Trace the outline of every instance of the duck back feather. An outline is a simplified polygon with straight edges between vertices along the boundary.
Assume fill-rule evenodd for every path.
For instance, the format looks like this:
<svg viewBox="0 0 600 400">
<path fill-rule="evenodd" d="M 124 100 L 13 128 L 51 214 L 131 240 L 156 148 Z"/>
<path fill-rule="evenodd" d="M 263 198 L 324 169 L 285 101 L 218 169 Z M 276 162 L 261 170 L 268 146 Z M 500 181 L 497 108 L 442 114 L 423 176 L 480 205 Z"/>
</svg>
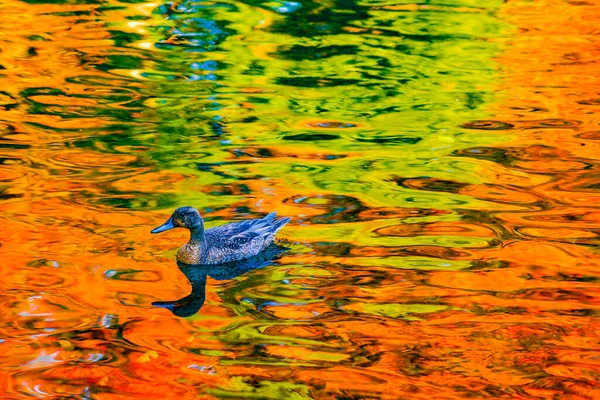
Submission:
<svg viewBox="0 0 600 400">
<path fill-rule="evenodd" d="M 185 258 L 177 256 L 182 262 L 191 261 L 195 264 L 202 264 L 204 265 L 225 263 L 244 259 L 255 256 L 264 250 L 274 241 L 274 237 L 277 232 L 291 220 L 287 217 L 276 220 L 276 213 L 273 212 L 262 218 L 227 224 L 222 226 L 215 227 L 205 230 L 204 242 L 201 247 L 200 252 L 196 257 L 191 257 L 182 254 Z M 186 245 L 180 252 L 186 252 Z"/>
</svg>

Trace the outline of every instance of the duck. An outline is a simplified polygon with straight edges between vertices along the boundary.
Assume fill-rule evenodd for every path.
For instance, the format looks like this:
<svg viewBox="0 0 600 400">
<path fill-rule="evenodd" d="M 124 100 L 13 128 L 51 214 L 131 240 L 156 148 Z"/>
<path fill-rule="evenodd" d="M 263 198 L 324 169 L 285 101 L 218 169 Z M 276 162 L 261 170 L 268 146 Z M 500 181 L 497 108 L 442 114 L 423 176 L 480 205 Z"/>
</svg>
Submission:
<svg viewBox="0 0 600 400">
<path fill-rule="evenodd" d="M 188 265 L 207 265 L 222 264 L 246 259 L 258 255 L 273 243 L 276 233 L 291 220 L 287 217 L 276 219 L 276 213 L 272 212 L 262 218 L 247 220 L 205 229 L 203 219 L 198 210 L 192 206 L 178 207 L 165 223 L 150 232 L 155 234 L 179 227 L 188 229 L 190 233 L 190 240 L 180 248 L 176 256 L 178 262 Z"/>
</svg>

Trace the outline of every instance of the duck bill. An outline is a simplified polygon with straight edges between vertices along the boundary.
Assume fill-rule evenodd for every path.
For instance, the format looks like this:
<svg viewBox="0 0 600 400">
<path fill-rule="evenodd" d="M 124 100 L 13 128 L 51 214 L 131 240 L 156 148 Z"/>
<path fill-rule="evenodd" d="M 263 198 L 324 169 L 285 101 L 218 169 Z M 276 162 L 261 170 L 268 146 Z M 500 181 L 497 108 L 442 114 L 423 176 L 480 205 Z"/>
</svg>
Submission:
<svg viewBox="0 0 600 400">
<path fill-rule="evenodd" d="M 162 232 L 175 228 L 171 218 L 169 218 L 164 224 L 156 228 L 154 228 L 151 232 L 152 234 L 156 234 Z"/>
</svg>

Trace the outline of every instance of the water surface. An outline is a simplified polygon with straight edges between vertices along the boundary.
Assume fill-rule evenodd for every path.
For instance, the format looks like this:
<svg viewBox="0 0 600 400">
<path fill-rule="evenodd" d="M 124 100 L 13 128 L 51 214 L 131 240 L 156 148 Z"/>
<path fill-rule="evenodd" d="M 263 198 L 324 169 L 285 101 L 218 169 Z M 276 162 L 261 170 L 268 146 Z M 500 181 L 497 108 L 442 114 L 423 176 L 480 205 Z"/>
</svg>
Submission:
<svg viewBox="0 0 600 400">
<path fill-rule="evenodd" d="M 598 49 L 598 5 L 583 1 L 431 1 L 419 3 L 379 0 L 202 2 L 0 0 L 0 270 L 5 278 L 0 281 L 0 389 L 8 399 L 29 396 L 45 398 L 175 398 L 338 399 L 597 398 L 600 348 L 598 235 L 600 224 Z M 175 251 L 187 238 L 186 231 L 149 235 L 177 206 L 197 206 L 209 226 L 276 213 L 293 219 L 278 235 L 289 251 L 270 265 L 188 279 L 174 262 Z M 183 298 L 204 288 L 200 311 L 185 318 L 152 303 Z"/>
</svg>

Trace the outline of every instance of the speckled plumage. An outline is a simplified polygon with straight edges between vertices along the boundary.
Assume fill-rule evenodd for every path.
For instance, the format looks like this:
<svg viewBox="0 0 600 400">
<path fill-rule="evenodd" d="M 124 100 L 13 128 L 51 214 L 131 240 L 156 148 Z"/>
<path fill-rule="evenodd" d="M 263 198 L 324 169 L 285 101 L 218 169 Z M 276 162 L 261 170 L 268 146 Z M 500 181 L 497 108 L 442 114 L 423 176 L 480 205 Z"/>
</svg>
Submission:
<svg viewBox="0 0 600 400">
<path fill-rule="evenodd" d="M 191 235 L 189 242 L 181 247 L 177 255 L 177 261 L 190 265 L 205 265 L 220 264 L 249 258 L 257 255 L 271 244 L 277 231 L 290 221 L 288 217 L 275 220 L 276 213 L 271 213 L 260 219 L 255 219 L 223 225 L 205 230 L 202 218 L 197 210 L 192 207 L 182 207 L 177 209 L 165 224 L 153 230 L 152 233 L 157 233 L 177 227 L 189 228 Z"/>
</svg>

